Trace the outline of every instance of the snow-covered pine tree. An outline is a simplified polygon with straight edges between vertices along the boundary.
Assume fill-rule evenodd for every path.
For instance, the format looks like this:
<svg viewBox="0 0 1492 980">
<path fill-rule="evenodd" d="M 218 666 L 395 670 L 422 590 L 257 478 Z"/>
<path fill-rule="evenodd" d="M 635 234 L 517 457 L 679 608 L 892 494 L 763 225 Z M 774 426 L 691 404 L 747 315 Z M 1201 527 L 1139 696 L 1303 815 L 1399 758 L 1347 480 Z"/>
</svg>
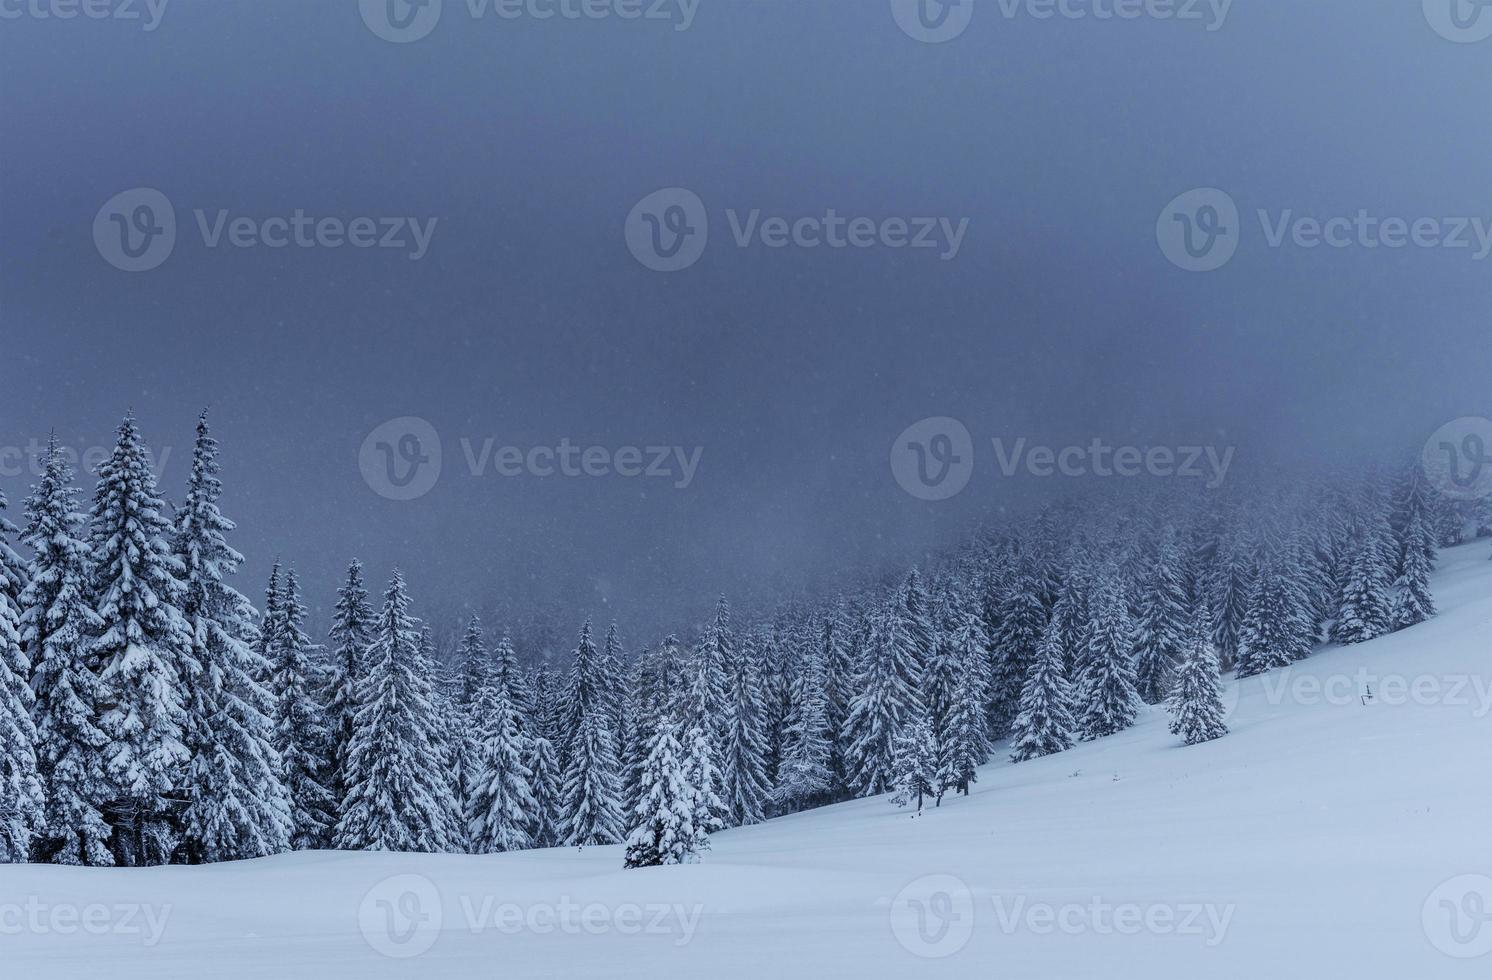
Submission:
<svg viewBox="0 0 1492 980">
<path fill-rule="evenodd" d="M 957 680 L 941 740 L 939 783 L 940 791 L 951 789 L 968 796 L 971 786 L 977 779 L 977 767 L 987 761 L 991 748 L 988 736 L 986 707 L 988 703 L 986 676 L 987 642 L 981 618 L 968 612 L 955 640 L 959 652 Z"/>
<path fill-rule="evenodd" d="M 1001 601 L 999 626 L 992 639 L 995 656 L 995 666 L 990 685 L 990 712 L 991 734 L 998 739 L 1009 735 L 1014 717 L 1017 713 L 1025 678 L 1047 625 L 1049 613 L 1042 600 L 1042 583 L 1033 560 L 1024 557 L 1019 562 Z"/>
<path fill-rule="evenodd" d="M 1254 578 L 1253 590 L 1238 638 L 1237 676 L 1244 679 L 1303 659 L 1309 655 L 1313 629 L 1306 599 L 1297 581 L 1298 570 L 1291 561 L 1288 553 L 1266 533 L 1258 573 Z"/>
<path fill-rule="evenodd" d="M 323 682 L 313 645 L 303 630 L 305 612 L 294 571 L 282 573 L 279 563 L 275 563 L 266 595 L 265 634 L 262 641 L 270 674 L 270 689 L 273 700 L 273 747 L 279 757 L 282 777 L 290 806 L 291 821 L 290 846 L 297 851 L 327 847 L 338 807 L 327 784 L 329 764 L 325 754 L 329 739 L 325 724 L 325 709 L 316 696 Z"/>
<path fill-rule="evenodd" d="M 101 690 L 89 638 L 97 631 L 98 619 L 88 602 L 90 548 L 83 538 L 85 517 L 78 511 L 71 467 L 53 437 L 42 461 L 42 475 L 26 502 L 27 525 L 22 540 L 33 553 L 29 582 L 20 597 L 21 635 L 32 670 L 37 756 L 45 792 L 44 835 L 35 850 L 37 859 L 62 865 L 111 866 L 115 858 L 107 846 L 110 830 L 101 809 L 109 794 L 104 761 L 110 740 L 101 727 Z"/>
<path fill-rule="evenodd" d="M 465 801 L 461 794 L 460 775 L 467 737 L 471 726 L 467 714 L 460 706 L 460 681 L 458 673 L 445 665 L 437 654 L 429 623 L 420 623 L 418 670 L 425 676 L 431 678 L 431 700 L 434 722 L 431 732 L 431 742 L 440 766 L 435 794 L 444 820 L 443 833 L 447 851 L 462 852 L 467 846 Z"/>
<path fill-rule="evenodd" d="M 691 680 L 693 716 L 687 720 L 691 729 L 697 727 L 701 729 L 713 753 L 718 782 L 713 789 L 722 802 L 722 808 L 712 815 L 721 827 L 725 826 L 731 818 L 730 808 L 726 803 L 725 787 L 735 781 L 735 775 L 729 771 L 730 757 L 724 750 L 728 739 L 733 705 L 729 694 L 728 669 L 736 657 L 736 641 L 731 625 L 730 607 L 725 595 L 717 597 L 715 617 L 707 628 L 695 653 L 695 675 Z"/>
<path fill-rule="evenodd" d="M 450 849 L 447 804 L 440 798 L 446 783 L 439 773 L 440 759 L 432 735 L 437 725 L 430 681 L 421 668 L 419 627 L 409 613 L 409 599 L 403 576 L 396 568 L 384 596 L 384 606 L 377 619 L 375 641 L 369 653 L 367 674 L 361 689 L 349 767 L 356 778 L 336 829 L 336 846 L 341 849 L 392 851 L 440 852 Z"/>
<path fill-rule="evenodd" d="M 855 791 L 862 796 L 879 795 L 891 787 L 895 773 L 896 743 L 904 728 L 923 715 L 923 708 L 916 684 L 922 668 L 916 637 L 908 631 L 903 605 L 899 602 L 875 615 L 868 642 L 865 663 L 847 723 L 851 741 L 847 760 Z"/>
<path fill-rule="evenodd" d="M 722 672 L 709 655 L 695 655 L 685 717 L 687 724 L 685 751 L 689 757 L 686 766 L 690 786 L 694 789 L 694 831 L 697 836 L 697 850 L 704 850 L 709 844 L 708 836 L 726 825 L 721 815 L 725 810 L 725 802 L 721 800 L 721 775 L 712 736 L 716 718 L 710 711 L 721 694 L 714 687 L 722 681 L 715 675 Z"/>
<path fill-rule="evenodd" d="M 1094 616 L 1087 654 L 1087 665 L 1081 680 L 1078 730 L 1081 738 L 1088 740 L 1105 737 L 1129 728 L 1135 721 L 1141 701 L 1135 687 L 1133 667 L 1133 625 L 1117 573 L 1111 569 L 1097 581 L 1091 605 Z"/>
<path fill-rule="evenodd" d="M 100 666 L 100 728 L 110 740 L 104 768 L 112 790 L 104 811 L 112 827 L 111 846 L 118 864 L 136 866 L 166 863 L 176 847 L 182 804 L 178 791 L 189 756 L 184 740 L 187 719 L 182 697 L 183 678 L 196 673 L 198 666 L 188 658 L 192 643 L 179 605 L 184 591 L 178 576 L 182 570 L 169 545 L 170 525 L 161 513 L 164 506 L 132 413 L 122 421 L 113 453 L 100 467 L 91 518 L 93 565 L 90 600 L 98 621 L 89 656 Z"/>
<path fill-rule="evenodd" d="M 1168 708 L 1173 717 L 1170 726 L 1171 733 L 1182 736 L 1188 746 L 1222 737 L 1228 730 L 1224 720 L 1225 710 L 1220 698 L 1218 658 L 1212 639 L 1213 631 L 1205 605 L 1198 614 L 1189 636 L 1185 655 L 1178 672 L 1177 682 L 1168 702 Z"/>
<path fill-rule="evenodd" d="M 906 727 L 897 738 L 891 802 L 902 807 L 915 804 L 915 815 L 921 815 L 925 799 L 932 798 L 940 805 L 941 799 L 938 777 L 937 751 L 931 723 L 926 717 L 922 717 Z"/>
<path fill-rule="evenodd" d="M 606 703 L 610 706 L 611 716 L 608 726 L 617 738 L 626 728 L 627 684 L 626 652 L 621 641 L 618 625 L 614 622 L 608 628 L 601 651 L 598 666 L 600 673 L 600 686 L 604 691 Z M 519 692 L 515 692 L 515 697 L 519 697 Z"/>
<path fill-rule="evenodd" d="M 1256 587 L 1256 572 L 1245 551 L 1231 535 L 1225 535 L 1218 544 L 1213 562 L 1203 575 L 1204 593 L 1209 604 L 1214 627 L 1214 642 L 1219 652 L 1220 662 L 1230 669 L 1237 664 L 1239 655 L 1239 640 L 1250 602 Z"/>
<path fill-rule="evenodd" d="M 764 819 L 766 802 L 770 791 L 765 774 L 766 736 L 764 729 L 758 666 L 754 646 L 748 641 L 732 645 L 726 667 L 726 729 L 722 762 L 722 796 L 727 809 L 727 825 L 739 826 L 757 823 Z"/>
<path fill-rule="evenodd" d="M 949 584 L 945 583 L 936 593 L 936 600 L 932 603 L 934 627 L 932 648 L 924 665 L 918 686 L 926 714 L 931 724 L 941 759 L 948 717 L 951 713 L 956 689 L 961 673 L 962 650 L 959 645 L 961 628 L 964 618 L 960 600 Z"/>
<path fill-rule="evenodd" d="M 493 678 L 493 666 L 486 647 L 483 628 L 479 617 L 474 615 L 469 619 L 456 653 L 456 689 L 453 708 L 458 717 L 457 730 L 451 733 L 452 746 L 456 751 L 455 769 L 452 775 L 455 798 L 462 810 L 462 826 L 469 825 L 476 781 L 480 776 L 482 742 L 494 721 L 483 714 L 493 701 L 491 697 L 484 698 L 485 689 L 495 684 L 503 688 L 503 698 L 512 707 L 511 687 Z"/>
<path fill-rule="evenodd" d="M 609 727 L 617 712 L 608 699 L 608 690 L 598 663 L 599 659 L 587 620 L 581 631 L 574 657 L 563 710 L 568 737 L 563 790 L 564 835 L 566 843 L 575 846 L 616 843 L 622 839 L 620 803 L 620 772 L 614 734 Z"/>
<path fill-rule="evenodd" d="M 524 849 L 534 845 L 533 831 L 538 804 L 532 789 L 533 772 L 526 761 L 529 755 L 528 741 L 520 731 L 518 714 L 507 682 L 487 672 L 479 692 L 473 717 L 482 719 L 482 726 L 477 739 L 477 752 L 468 778 L 470 786 L 466 807 L 467 835 L 474 853 L 485 854 Z"/>
<path fill-rule="evenodd" d="M 1187 626 L 1187 599 L 1180 552 L 1174 528 L 1167 526 L 1162 533 L 1140 591 L 1136 640 L 1136 685 L 1142 700 L 1149 704 L 1160 704 L 1168 695 L 1175 668 L 1182 654 Z"/>
<path fill-rule="evenodd" d="M 678 723 L 672 718 L 666 716 L 660 719 L 651 737 L 641 779 L 642 793 L 632 821 L 633 827 L 628 836 L 625 863 L 627 868 L 634 868 L 691 863 L 697 858 L 695 849 L 699 836 L 692 822 L 696 807 L 696 794 L 687 777 L 687 760 L 676 734 Z"/>
<path fill-rule="evenodd" d="M 1013 727 L 1012 760 L 1017 763 L 1067 750 L 1073 746 L 1077 727 L 1073 712 L 1075 701 L 1074 689 L 1067 675 L 1062 625 L 1054 616 L 1043 637 L 1022 693 L 1021 708 Z"/>
<path fill-rule="evenodd" d="M 7 501 L 0 492 L 0 863 L 22 863 L 30 858 L 34 838 L 42 831 L 44 796 L 38 768 L 36 732 L 32 716 L 35 697 L 30 685 L 31 665 L 21 641 L 19 601 L 27 584 L 23 564 L 8 543 L 8 536 L 19 531 L 2 516 Z"/>
<path fill-rule="evenodd" d="M 357 781 L 350 768 L 352 743 L 360 704 L 357 698 L 366 678 L 369 650 L 373 641 L 374 618 L 363 576 L 363 565 L 355 558 L 349 565 L 345 582 L 339 589 L 330 635 L 329 691 L 327 698 L 327 725 L 330 742 L 330 759 L 333 769 L 329 788 L 333 796 L 339 819 L 351 786 Z"/>
<path fill-rule="evenodd" d="M 1334 638 L 1345 644 L 1364 642 L 1382 635 L 1391 629 L 1393 612 L 1389 586 L 1388 569 L 1371 537 L 1363 537 L 1354 550 L 1342 591 L 1342 605 L 1333 632 Z"/>
<path fill-rule="evenodd" d="M 530 774 L 530 788 L 534 802 L 528 825 L 528 833 L 534 847 L 553 847 L 561 842 L 558 822 L 562 803 L 562 779 L 552 742 L 546 737 L 537 734 L 524 741 L 526 752 L 524 762 Z"/>
<path fill-rule="evenodd" d="M 1433 504 L 1430 498 L 1431 488 L 1423 481 L 1419 467 L 1412 467 L 1404 479 L 1398 503 L 1402 522 L 1397 528 L 1400 556 L 1392 594 L 1391 623 L 1393 630 L 1402 629 L 1425 621 L 1435 615 L 1435 604 L 1428 584 L 1437 561 L 1438 551 L 1433 523 Z"/>
<path fill-rule="evenodd" d="M 794 689 L 793 708 L 788 723 L 783 761 L 780 767 L 778 782 L 771 792 L 774 811 L 784 813 L 810 808 L 828 802 L 832 788 L 832 774 L 829 767 L 830 753 L 825 675 L 822 656 L 818 649 L 810 648 L 808 659 L 798 676 Z"/>
<path fill-rule="evenodd" d="M 256 613 L 248 599 L 225 581 L 240 568 L 244 558 L 227 544 L 226 535 L 236 526 L 221 513 L 218 450 L 203 413 L 198 422 L 192 471 L 185 501 L 177 513 L 172 547 L 184 571 L 182 609 L 191 641 L 190 659 L 199 669 L 186 679 L 187 743 L 191 756 L 185 783 L 186 808 L 179 859 L 191 863 L 246 859 L 276 854 L 288 848 L 291 820 L 288 797 L 280 776 L 281 762 L 273 746 L 272 701 L 261 681 L 268 667 L 254 650 Z"/>
<path fill-rule="evenodd" d="M 822 645 L 825 671 L 826 716 L 830 748 L 831 792 L 836 800 L 849 798 L 851 792 L 846 760 L 848 749 L 847 719 L 855 691 L 856 679 L 860 671 L 859 650 L 851 623 L 852 619 L 844 601 L 839 599 L 823 623 Z"/>
</svg>

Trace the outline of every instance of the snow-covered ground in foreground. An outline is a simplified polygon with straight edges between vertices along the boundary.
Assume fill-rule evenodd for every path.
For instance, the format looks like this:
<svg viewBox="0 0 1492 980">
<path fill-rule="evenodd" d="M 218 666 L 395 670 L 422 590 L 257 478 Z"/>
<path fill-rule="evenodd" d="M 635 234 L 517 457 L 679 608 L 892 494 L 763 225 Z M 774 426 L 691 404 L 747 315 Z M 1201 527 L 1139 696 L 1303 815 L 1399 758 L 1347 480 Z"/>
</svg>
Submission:
<svg viewBox="0 0 1492 980">
<path fill-rule="evenodd" d="M 1435 586 L 1442 615 L 1426 625 L 1355 648 L 1325 650 L 1295 669 L 1228 685 L 1233 734 L 1213 744 L 1182 748 L 1155 711 L 1130 732 L 1044 760 L 985 767 L 975 791 L 915 820 L 878 797 L 720 834 L 703 865 L 623 872 L 621 848 L 540 851 L 489 857 L 312 853 L 197 869 L 91 870 L 25 866 L 0 868 L 0 978 L 313 978 L 744 977 L 752 978 L 933 976 L 1035 978 L 1349 978 L 1395 980 L 1492 976 L 1492 807 L 1492 566 L 1486 541 L 1445 553 Z"/>
</svg>

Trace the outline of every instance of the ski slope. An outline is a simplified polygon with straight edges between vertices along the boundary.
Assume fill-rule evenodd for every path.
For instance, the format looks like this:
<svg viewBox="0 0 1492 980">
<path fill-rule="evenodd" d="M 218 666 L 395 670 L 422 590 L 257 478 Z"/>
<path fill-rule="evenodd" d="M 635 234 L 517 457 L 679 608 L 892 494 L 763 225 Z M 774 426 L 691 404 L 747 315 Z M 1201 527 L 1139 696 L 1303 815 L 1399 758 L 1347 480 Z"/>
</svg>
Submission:
<svg viewBox="0 0 1492 980">
<path fill-rule="evenodd" d="M 1018 767 L 1000 761 L 985 768 L 973 793 L 914 819 L 877 797 L 720 834 L 702 865 L 623 872 L 621 848 L 537 851 L 491 857 L 309 853 L 196 869 L 94 870 L 28 866 L 0 868 L 0 977 L 9 978 L 431 978 L 628 977 L 791 978 L 804 977 L 1199 978 L 1409 980 L 1492 976 L 1492 878 L 1492 828 L 1492 563 L 1486 541 L 1445 552 L 1434 590 L 1442 613 L 1431 623 L 1351 649 L 1326 648 L 1298 667 L 1227 686 L 1233 734 L 1215 743 L 1183 748 L 1155 710 L 1124 734 Z"/>
</svg>

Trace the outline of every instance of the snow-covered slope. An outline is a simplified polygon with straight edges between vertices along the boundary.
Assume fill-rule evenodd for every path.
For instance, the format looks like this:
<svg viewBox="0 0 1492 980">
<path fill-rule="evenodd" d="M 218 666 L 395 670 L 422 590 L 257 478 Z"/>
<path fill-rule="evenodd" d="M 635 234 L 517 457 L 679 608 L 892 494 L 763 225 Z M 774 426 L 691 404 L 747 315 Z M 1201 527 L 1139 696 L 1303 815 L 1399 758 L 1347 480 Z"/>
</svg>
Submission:
<svg viewBox="0 0 1492 980">
<path fill-rule="evenodd" d="M 718 835 L 704 865 L 623 872 L 620 848 L 542 851 L 490 857 L 313 853 L 197 869 L 95 870 L 0 867 L 0 977 L 287 978 L 768 977 L 1243 978 L 1398 980 L 1492 976 L 1492 878 L 1492 833 L 1492 565 L 1484 542 L 1445 553 L 1435 587 L 1442 614 L 1430 623 L 1365 645 L 1323 651 L 1294 669 L 1228 685 L 1233 734 L 1209 745 L 1181 747 L 1155 711 L 1125 734 L 1017 767 L 999 762 L 983 769 L 974 792 L 914 820 L 881 798 L 856 802 Z"/>
</svg>

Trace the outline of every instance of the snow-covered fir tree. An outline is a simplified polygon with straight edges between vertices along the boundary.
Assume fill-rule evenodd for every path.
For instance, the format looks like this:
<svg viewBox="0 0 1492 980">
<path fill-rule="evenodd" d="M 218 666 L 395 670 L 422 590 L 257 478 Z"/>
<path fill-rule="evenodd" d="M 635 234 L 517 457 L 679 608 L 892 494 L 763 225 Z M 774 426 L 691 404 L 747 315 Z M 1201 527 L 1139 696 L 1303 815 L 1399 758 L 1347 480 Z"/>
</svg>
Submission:
<svg viewBox="0 0 1492 980">
<path fill-rule="evenodd" d="M 1142 700 L 1151 705 L 1162 703 L 1168 694 L 1174 671 L 1182 653 L 1187 626 L 1187 598 L 1181 556 L 1174 529 L 1167 527 L 1164 531 L 1142 585 L 1139 597 L 1136 641 L 1136 685 Z"/>
<path fill-rule="evenodd" d="M 274 748 L 270 694 L 261 683 L 268 666 L 254 650 L 256 614 L 248 599 L 226 582 L 245 559 L 228 544 L 226 537 L 236 526 L 221 513 L 218 450 L 204 415 L 198 420 L 192 472 L 184 504 L 177 512 L 172 546 L 182 568 L 184 588 L 182 609 L 191 643 L 189 659 L 198 669 L 185 679 L 188 726 L 185 738 L 192 757 L 187 771 L 181 859 L 193 863 L 254 858 L 279 853 L 288 847 L 292 821 L 286 789 L 280 778 L 281 761 Z"/>
<path fill-rule="evenodd" d="M 1080 682 L 1078 732 L 1084 740 L 1101 738 L 1127 729 L 1134 723 L 1141 703 L 1135 684 L 1133 665 L 1133 625 L 1117 573 L 1111 569 L 1099 579 L 1092 600 L 1093 621 L 1088 645 L 1086 666 Z"/>
<path fill-rule="evenodd" d="M 477 750 L 468 779 L 470 785 L 466 808 L 467 834 L 474 853 L 495 853 L 527 848 L 533 845 L 534 815 L 538 805 L 532 789 L 533 772 L 527 761 L 529 754 L 527 740 L 520 731 L 518 711 L 513 703 L 508 683 L 489 671 L 483 679 L 473 717 L 482 719 L 482 726 L 477 739 Z"/>
<path fill-rule="evenodd" d="M 999 623 L 991 638 L 995 663 L 990 685 L 990 724 L 994 737 L 1005 737 L 1010 733 L 1012 721 L 1019 710 L 1019 702 L 1025 678 L 1047 625 L 1048 613 L 1042 598 L 1043 586 L 1033 559 L 1028 557 L 1020 560 L 1000 602 Z"/>
<path fill-rule="evenodd" d="M 190 754 L 184 741 L 188 721 L 181 694 L 184 677 L 194 675 L 199 668 L 190 658 L 191 640 L 180 606 L 183 596 L 180 564 L 169 547 L 170 530 L 133 414 L 122 421 L 113 453 L 100 467 L 91 518 L 93 565 L 90 600 L 97 619 L 89 657 L 100 667 L 99 726 L 110 742 L 105 758 L 105 774 L 112 788 L 104 811 L 114 831 L 110 843 L 118 863 L 130 866 L 165 863 L 176 849 L 183 800 L 178 792 Z"/>
<path fill-rule="evenodd" d="M 924 713 L 917 686 L 922 666 L 917 638 L 909 630 L 901 609 L 894 606 L 875 615 L 868 641 L 865 662 L 847 722 L 850 740 L 847 763 L 856 792 L 864 796 L 884 793 L 892 786 L 896 755 L 896 743 L 904 728 Z"/>
<path fill-rule="evenodd" d="M 812 648 L 795 685 L 793 710 L 789 720 L 783 761 L 779 771 L 778 783 L 770 792 L 776 812 L 790 812 L 815 806 L 828 801 L 832 788 L 825 674 L 821 652 Z"/>
<path fill-rule="evenodd" d="M 1304 659 L 1310 652 L 1312 631 L 1307 600 L 1295 577 L 1298 571 L 1288 560 L 1288 552 L 1266 541 L 1259 571 L 1254 579 L 1252 592 L 1238 638 L 1237 675 L 1242 679 Z"/>
<path fill-rule="evenodd" d="M 1220 695 L 1218 658 L 1212 639 L 1212 628 L 1208 611 L 1204 606 L 1197 617 L 1189 636 L 1185 655 L 1178 671 L 1177 682 L 1168 702 L 1168 708 L 1172 716 L 1170 732 L 1183 737 L 1187 746 L 1220 738 L 1228 732 L 1224 717 L 1225 711 Z"/>
<path fill-rule="evenodd" d="M 621 792 L 620 770 L 614 734 L 610 727 L 617 711 L 608 698 L 609 687 L 605 682 L 588 621 L 582 628 L 574 656 L 563 710 L 567 732 L 567 747 L 562 794 L 565 843 L 575 846 L 616 843 L 622 839 Z"/>
<path fill-rule="evenodd" d="M 559 819 L 562 802 L 562 779 L 557 756 L 550 738 L 537 734 L 524 740 L 525 752 L 524 763 L 529 772 L 530 790 L 534 801 L 528 824 L 529 837 L 534 847 L 551 847 L 561 843 Z"/>
<path fill-rule="evenodd" d="M 937 733 L 939 744 L 939 791 L 951 789 L 966 796 L 977 779 L 976 768 L 988 760 L 991 748 L 987 728 L 986 638 L 981 618 L 966 612 L 963 624 L 955 638 L 955 645 L 958 651 L 957 676 L 949 710 L 941 732 Z"/>
<path fill-rule="evenodd" d="M 725 669 L 726 697 L 726 726 L 722 757 L 722 795 L 726 808 L 728 825 L 735 826 L 754 824 L 764 819 L 767 799 L 770 792 L 765 773 L 766 735 L 763 724 L 764 710 L 761 700 L 759 669 L 753 644 L 749 640 L 731 646 Z"/>
<path fill-rule="evenodd" d="M 696 794 L 687 777 L 687 762 L 676 733 L 678 725 L 674 719 L 666 717 L 661 719 L 650 739 L 641 777 L 642 791 L 627 840 L 625 864 L 629 868 L 691 863 L 697 860 L 698 832 L 693 823 L 696 806 Z"/>
<path fill-rule="evenodd" d="M 1055 617 L 1046 630 L 1022 692 L 1021 709 L 1013 727 L 1012 748 L 1012 762 L 1020 762 L 1064 751 L 1072 747 L 1077 726 L 1073 714 L 1075 693 L 1067 673 L 1061 623 Z"/>
<path fill-rule="evenodd" d="M 897 739 L 892 786 L 894 791 L 890 802 L 902 807 L 914 805 L 916 815 L 922 812 L 925 800 L 930 798 L 941 803 L 941 793 L 939 788 L 937 750 L 930 720 L 923 716 L 906 727 Z"/>
<path fill-rule="evenodd" d="M 848 608 L 844 600 L 839 598 L 834 604 L 832 611 L 824 618 L 821 637 L 825 672 L 825 696 L 832 782 L 831 792 L 836 800 L 850 796 L 850 779 L 846 761 L 849 745 L 847 723 L 850 707 L 855 694 L 855 684 L 860 670 L 858 645 L 855 639 Z"/>
<path fill-rule="evenodd" d="M 1435 567 L 1438 551 L 1433 523 L 1433 506 L 1429 498 L 1429 490 L 1415 468 L 1406 479 L 1401 496 L 1402 523 L 1398 531 L 1400 546 L 1400 558 L 1391 601 L 1391 624 L 1393 629 L 1403 629 L 1425 621 L 1434 616 L 1436 611 L 1428 580 Z"/>
<path fill-rule="evenodd" d="M 110 793 L 104 763 L 110 740 L 101 727 L 102 693 L 90 639 L 100 622 L 88 602 L 90 548 L 84 538 L 85 517 L 78 510 L 72 471 L 54 436 L 41 463 L 42 474 L 26 503 L 27 524 L 22 540 L 33 553 L 29 581 L 20 597 L 21 636 L 32 670 L 37 757 L 45 792 L 43 834 L 34 851 L 37 860 L 70 865 L 103 866 L 115 863 L 108 845 L 110 829 L 101 810 Z"/>
<path fill-rule="evenodd" d="M 323 684 L 315 648 L 303 629 L 305 613 L 294 571 L 282 572 L 278 563 L 273 567 L 267 592 L 262 645 L 270 673 L 269 685 L 273 704 L 273 746 L 280 759 L 280 770 L 290 807 L 291 821 L 290 845 L 295 851 L 327 847 L 336 818 L 337 805 L 328 786 L 330 763 L 325 754 L 329 743 L 324 707 L 316 697 Z"/>
<path fill-rule="evenodd" d="M 396 568 L 384 596 L 384 605 L 377 619 L 374 645 L 369 652 L 367 675 L 361 688 L 349 767 L 355 779 L 336 829 L 336 847 L 343 849 L 436 852 L 450 849 L 447 804 L 441 797 L 447 786 L 439 771 L 441 762 L 432 737 L 437 725 L 430 680 L 421 668 L 419 627 L 409 612 L 409 599 L 403 576 Z"/>
<path fill-rule="evenodd" d="M 329 783 L 339 818 L 350 788 L 356 780 L 350 769 L 352 744 L 356 725 L 356 714 L 360 707 L 359 694 L 366 680 L 368 657 L 373 640 L 374 616 L 364 581 L 362 563 L 355 559 L 349 565 L 346 578 L 339 590 L 329 637 L 330 654 L 326 716 L 332 771 Z"/>
<path fill-rule="evenodd" d="M 30 685 L 31 665 L 21 640 L 19 601 L 27 584 L 24 567 L 7 539 L 18 530 L 4 517 L 5 497 L 0 493 L 0 863 L 19 863 L 29 860 L 34 839 L 42 829 L 44 798 L 38 767 L 36 732 L 32 716 L 35 697 Z"/>
<path fill-rule="evenodd" d="M 1348 644 L 1368 641 L 1389 632 L 1392 627 L 1393 612 L 1388 569 L 1372 539 L 1364 536 L 1355 548 L 1342 589 L 1342 602 L 1333 635 L 1341 643 Z"/>
</svg>

